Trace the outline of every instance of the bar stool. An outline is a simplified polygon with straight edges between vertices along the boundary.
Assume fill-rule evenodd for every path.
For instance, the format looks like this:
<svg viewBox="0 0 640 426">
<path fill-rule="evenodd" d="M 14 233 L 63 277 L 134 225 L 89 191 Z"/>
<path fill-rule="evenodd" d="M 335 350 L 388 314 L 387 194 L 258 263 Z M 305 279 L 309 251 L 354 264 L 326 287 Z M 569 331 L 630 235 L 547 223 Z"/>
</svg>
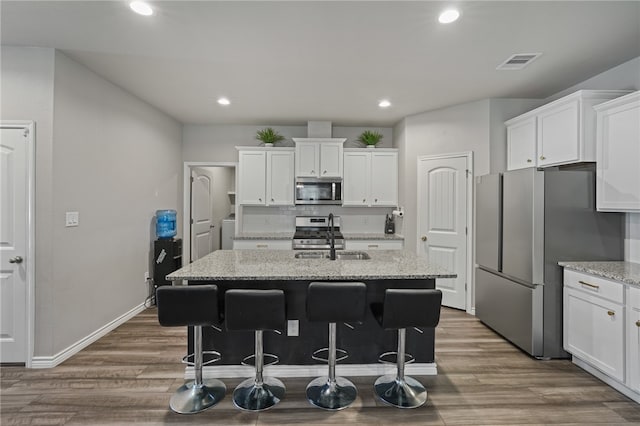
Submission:
<svg viewBox="0 0 640 426">
<path fill-rule="evenodd" d="M 244 365 L 250 358 L 255 358 L 255 377 L 245 380 L 236 387 L 233 394 L 233 402 L 240 409 L 251 411 L 262 411 L 275 405 L 285 396 L 285 386 L 281 381 L 275 378 L 263 377 L 264 357 L 268 356 L 276 360 L 270 364 L 277 363 L 278 358 L 274 355 L 264 354 L 263 349 L 263 331 L 268 330 L 276 331 L 284 329 L 285 321 L 285 299 L 283 290 L 267 290 L 233 289 L 225 292 L 225 320 L 227 329 L 233 331 L 255 331 L 255 353 L 242 361 Z"/>
<path fill-rule="evenodd" d="M 156 292 L 156 299 L 159 323 L 163 326 L 170 327 L 193 326 L 194 334 L 194 366 L 195 380 L 186 383 L 178 389 L 170 399 L 170 406 L 173 411 L 180 414 L 192 414 L 200 412 L 215 405 L 224 398 L 226 387 L 224 383 L 217 379 L 211 379 L 203 380 L 202 375 L 203 360 L 202 337 L 202 327 L 219 324 L 218 301 L 218 291 L 216 285 L 200 285 L 196 286 L 160 286 Z M 219 361 L 220 357 L 219 352 L 209 351 L 218 357 L 211 362 Z"/>
<path fill-rule="evenodd" d="M 399 408 L 415 408 L 424 404 L 427 399 L 427 391 L 421 383 L 413 378 L 404 374 L 405 363 L 413 362 L 413 358 L 410 354 L 408 361 L 405 355 L 406 327 L 424 327 L 435 328 L 439 322 L 442 294 L 441 290 L 427 289 L 386 289 L 383 304 L 372 304 L 373 315 L 384 329 L 398 329 L 398 345 L 396 361 L 397 365 L 397 374 L 381 376 L 375 381 L 374 388 L 376 395 L 384 402 Z M 384 353 L 381 357 L 388 355 L 393 353 Z"/>
<path fill-rule="evenodd" d="M 311 322 L 328 322 L 328 348 L 320 349 L 314 352 L 312 358 L 328 362 L 328 376 L 322 376 L 315 379 L 308 384 L 306 391 L 308 401 L 317 407 L 329 410 L 339 410 L 347 407 L 357 398 L 357 390 L 354 384 L 346 378 L 336 377 L 335 370 L 336 362 L 347 358 L 346 351 L 336 348 L 336 322 L 363 322 L 366 310 L 366 287 L 365 283 L 339 282 L 312 282 L 308 288 L 306 304 L 307 319 Z M 328 351 L 327 359 L 320 358 L 318 353 Z M 338 351 L 342 354 L 340 358 L 336 358 Z"/>
</svg>

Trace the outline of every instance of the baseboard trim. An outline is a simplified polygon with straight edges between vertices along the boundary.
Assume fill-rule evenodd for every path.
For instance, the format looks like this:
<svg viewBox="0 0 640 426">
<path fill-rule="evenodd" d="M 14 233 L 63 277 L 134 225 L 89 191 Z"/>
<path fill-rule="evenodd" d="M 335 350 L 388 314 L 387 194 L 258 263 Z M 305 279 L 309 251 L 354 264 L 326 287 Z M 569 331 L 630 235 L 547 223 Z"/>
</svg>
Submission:
<svg viewBox="0 0 640 426">
<path fill-rule="evenodd" d="M 104 336 L 108 333 L 129 320 L 146 309 L 145 304 L 141 304 L 128 311 L 80 340 L 59 352 L 53 356 L 49 357 L 41 356 L 33 356 L 31 364 L 31 368 L 52 368 L 57 366 L 92 343 Z"/>
<path fill-rule="evenodd" d="M 638 403 L 640 403 L 640 394 L 629 388 L 625 385 L 608 376 L 604 373 L 582 360 L 573 356 L 571 361 L 576 365 L 583 369 L 626 396 Z"/>
<path fill-rule="evenodd" d="M 265 375 L 282 378 L 285 377 L 307 377 L 311 378 L 326 375 L 328 370 L 326 365 L 319 364 L 317 365 L 274 365 L 265 367 Z M 392 364 L 377 364 L 340 364 L 336 366 L 336 374 L 344 376 L 359 376 L 363 377 L 374 376 L 379 376 L 389 374 L 395 374 L 396 370 L 396 366 Z M 216 365 L 203 367 L 203 378 L 243 378 L 250 377 L 255 374 L 254 368 L 249 366 L 235 365 Z M 436 363 L 413 363 L 405 365 L 405 373 L 408 375 L 437 375 L 437 367 Z M 185 370 L 185 379 L 194 379 L 194 374 L 193 367 L 187 367 Z"/>
</svg>

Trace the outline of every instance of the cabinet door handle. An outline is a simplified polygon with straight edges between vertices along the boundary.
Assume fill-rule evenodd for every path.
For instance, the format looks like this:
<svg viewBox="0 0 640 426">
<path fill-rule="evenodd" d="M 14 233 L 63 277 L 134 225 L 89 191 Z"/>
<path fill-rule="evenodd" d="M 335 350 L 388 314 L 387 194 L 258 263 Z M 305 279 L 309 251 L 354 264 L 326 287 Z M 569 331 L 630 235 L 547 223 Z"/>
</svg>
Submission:
<svg viewBox="0 0 640 426">
<path fill-rule="evenodd" d="M 607 310 L 607 315 L 610 316 L 615 316 L 615 312 L 610 310 L 608 312 Z"/>
<path fill-rule="evenodd" d="M 586 286 L 596 289 L 599 289 L 599 286 L 597 285 L 591 284 L 581 280 L 580 279 L 579 283 Z"/>
<path fill-rule="evenodd" d="M 315 174 L 315 171 L 313 170 L 311 170 L 311 174 Z"/>
<path fill-rule="evenodd" d="M 636 321 L 635 325 L 638 327 L 640 327 L 640 320 Z"/>
<path fill-rule="evenodd" d="M 531 159 L 527 159 L 527 163 L 531 163 L 533 161 Z"/>
<path fill-rule="evenodd" d="M 271 198 L 271 202 L 274 202 L 274 198 Z"/>
<path fill-rule="evenodd" d="M 366 201 L 366 199 L 362 199 L 364 200 L 361 202 L 365 203 Z"/>
<path fill-rule="evenodd" d="M 262 199 L 260 198 L 258 198 L 259 202 L 262 202 Z"/>
<path fill-rule="evenodd" d="M 377 197 L 374 201 L 375 202 L 377 203 L 378 201 Z"/>
<path fill-rule="evenodd" d="M 545 160 L 546 158 L 547 157 L 541 156 L 540 155 L 540 160 Z"/>
<path fill-rule="evenodd" d="M 427 241 L 427 236 L 422 236 L 421 239 L 423 241 Z"/>
<path fill-rule="evenodd" d="M 326 174 L 327 172 L 327 170 L 325 170 L 324 169 L 323 174 Z"/>
</svg>

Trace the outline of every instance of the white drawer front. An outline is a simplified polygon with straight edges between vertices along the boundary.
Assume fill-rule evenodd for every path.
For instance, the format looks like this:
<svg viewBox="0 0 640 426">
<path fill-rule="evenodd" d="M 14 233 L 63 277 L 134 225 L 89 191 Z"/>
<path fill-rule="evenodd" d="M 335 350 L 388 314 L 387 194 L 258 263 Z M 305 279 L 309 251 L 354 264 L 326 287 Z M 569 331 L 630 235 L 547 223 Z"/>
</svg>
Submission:
<svg viewBox="0 0 640 426">
<path fill-rule="evenodd" d="M 640 288 L 637 288 L 629 286 L 628 291 L 628 303 L 630 308 L 640 311 Z"/>
<path fill-rule="evenodd" d="M 399 240 L 387 241 L 389 240 L 345 240 L 345 248 L 349 250 L 399 250 L 403 249 L 403 241 Z"/>
<path fill-rule="evenodd" d="M 576 289 L 581 290 L 585 292 L 620 304 L 624 303 L 624 285 L 621 283 L 587 274 L 565 269 L 564 274 L 564 285 Z"/>
<path fill-rule="evenodd" d="M 233 246 L 234 250 L 253 249 L 260 249 L 283 250 L 292 250 L 292 240 L 235 240 Z"/>
</svg>

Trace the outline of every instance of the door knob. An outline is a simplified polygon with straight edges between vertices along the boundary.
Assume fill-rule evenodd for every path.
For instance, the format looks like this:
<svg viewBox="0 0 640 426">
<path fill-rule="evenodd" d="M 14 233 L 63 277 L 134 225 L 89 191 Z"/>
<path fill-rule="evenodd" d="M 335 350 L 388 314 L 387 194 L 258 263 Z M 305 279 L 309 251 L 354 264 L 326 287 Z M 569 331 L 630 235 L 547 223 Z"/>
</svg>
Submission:
<svg viewBox="0 0 640 426">
<path fill-rule="evenodd" d="M 423 241 L 427 241 L 427 236 L 422 236 L 421 239 Z"/>
<path fill-rule="evenodd" d="M 215 225 L 210 225 L 210 229 L 216 228 L 215 227 Z"/>
<path fill-rule="evenodd" d="M 635 321 L 637 322 L 635 323 L 637 327 L 640 327 L 640 320 L 637 320 L 639 321 Z"/>
<path fill-rule="evenodd" d="M 23 258 L 20 256 L 16 256 L 14 257 L 9 259 L 9 263 L 15 264 L 19 264 L 23 262 Z"/>
</svg>

